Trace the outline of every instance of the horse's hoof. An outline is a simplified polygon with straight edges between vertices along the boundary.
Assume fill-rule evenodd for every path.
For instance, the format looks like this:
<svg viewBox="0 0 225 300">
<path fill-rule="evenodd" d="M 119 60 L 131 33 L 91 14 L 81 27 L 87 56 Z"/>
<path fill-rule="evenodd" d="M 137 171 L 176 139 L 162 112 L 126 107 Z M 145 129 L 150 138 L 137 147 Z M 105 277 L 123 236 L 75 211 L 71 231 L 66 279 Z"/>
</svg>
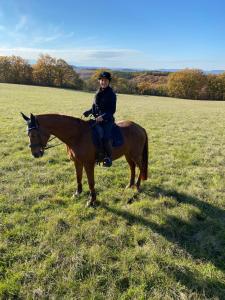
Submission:
<svg viewBox="0 0 225 300">
<path fill-rule="evenodd" d="M 82 191 L 75 190 L 77 191 L 73 194 L 76 196 L 77 196 L 81 195 Z"/>
<path fill-rule="evenodd" d="M 86 204 L 87 209 L 88 208 L 91 207 L 95 207 L 95 202 L 94 201 L 88 200 Z"/>
<path fill-rule="evenodd" d="M 99 204 L 99 202 L 95 200 L 96 201 L 88 200 L 86 204 L 86 207 L 89 208 L 89 207 L 96 208 Z"/>
<path fill-rule="evenodd" d="M 127 202 L 127 204 L 132 204 L 133 203 L 135 199 L 132 197 L 133 198 L 129 198 Z"/>
<path fill-rule="evenodd" d="M 76 191 L 72 196 L 71 198 L 73 199 L 78 198 L 81 194 L 81 192 Z"/>
<path fill-rule="evenodd" d="M 128 199 L 127 204 L 131 204 L 137 199 L 138 195 L 138 193 L 135 193 L 132 197 Z"/>
<path fill-rule="evenodd" d="M 126 189 L 135 189 L 136 187 L 136 185 L 132 185 L 128 184 L 126 187 Z"/>
</svg>

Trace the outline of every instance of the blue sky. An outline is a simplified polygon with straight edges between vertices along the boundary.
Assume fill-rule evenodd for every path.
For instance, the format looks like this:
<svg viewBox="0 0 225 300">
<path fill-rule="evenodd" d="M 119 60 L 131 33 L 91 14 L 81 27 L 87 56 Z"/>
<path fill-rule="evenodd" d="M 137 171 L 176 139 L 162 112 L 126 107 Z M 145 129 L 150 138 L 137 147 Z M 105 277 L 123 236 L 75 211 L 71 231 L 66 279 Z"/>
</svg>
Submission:
<svg viewBox="0 0 225 300">
<path fill-rule="evenodd" d="M 0 55 L 18 55 L 30 60 L 37 59 L 40 53 L 47 53 L 52 56 L 65 59 L 69 63 L 81 66 L 114 67 L 156 69 L 180 68 L 198 68 L 206 70 L 219 69 L 225 69 L 225 1 L 219 0 L 169 0 L 141 0 L 137 1 L 119 0 L 78 1 L 66 0 L 57 1 L 39 0 L 0 0 Z"/>
</svg>

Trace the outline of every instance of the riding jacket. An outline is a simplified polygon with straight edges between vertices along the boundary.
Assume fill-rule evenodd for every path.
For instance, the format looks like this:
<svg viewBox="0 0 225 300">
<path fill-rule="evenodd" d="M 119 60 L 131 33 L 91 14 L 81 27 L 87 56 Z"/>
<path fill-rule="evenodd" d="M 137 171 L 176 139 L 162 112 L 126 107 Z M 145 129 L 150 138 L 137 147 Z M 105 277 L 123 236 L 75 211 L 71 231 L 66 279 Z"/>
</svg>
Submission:
<svg viewBox="0 0 225 300">
<path fill-rule="evenodd" d="M 87 111 L 89 114 L 93 114 L 95 118 L 99 116 L 101 116 L 102 117 L 104 121 L 113 121 L 114 123 L 114 118 L 113 116 L 116 110 L 116 95 L 113 90 L 109 85 L 107 88 L 103 89 L 101 88 L 96 92 L 93 104 L 91 109 Z"/>
</svg>

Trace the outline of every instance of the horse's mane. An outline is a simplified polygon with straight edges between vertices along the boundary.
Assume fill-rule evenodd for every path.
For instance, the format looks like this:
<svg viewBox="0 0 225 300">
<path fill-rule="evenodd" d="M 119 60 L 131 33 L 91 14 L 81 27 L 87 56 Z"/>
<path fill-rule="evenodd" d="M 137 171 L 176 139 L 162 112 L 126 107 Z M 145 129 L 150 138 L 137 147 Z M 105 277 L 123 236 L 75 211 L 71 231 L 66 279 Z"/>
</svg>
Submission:
<svg viewBox="0 0 225 300">
<path fill-rule="evenodd" d="M 84 122 L 86 123 L 87 121 L 80 119 L 81 118 L 66 115 L 56 114 L 39 114 L 41 115 L 36 115 L 37 119 L 40 118 L 48 118 L 55 117 L 53 118 L 62 120 L 63 119 L 71 121 L 78 123 L 84 123 Z"/>
</svg>

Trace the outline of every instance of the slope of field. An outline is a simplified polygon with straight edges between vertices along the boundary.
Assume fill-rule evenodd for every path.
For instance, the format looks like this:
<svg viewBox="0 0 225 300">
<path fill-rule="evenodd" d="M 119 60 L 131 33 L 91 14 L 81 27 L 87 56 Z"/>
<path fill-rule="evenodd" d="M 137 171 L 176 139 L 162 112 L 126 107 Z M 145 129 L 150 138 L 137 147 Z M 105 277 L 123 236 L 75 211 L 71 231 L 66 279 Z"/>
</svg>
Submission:
<svg viewBox="0 0 225 300">
<path fill-rule="evenodd" d="M 60 113 L 80 117 L 83 111 L 91 106 L 93 94 L 52 88 L 0 84 L 0 263 L 0 299 L 170 299 L 225 299 L 225 141 L 224 137 L 225 121 L 225 102 L 196 101 L 144 96 L 118 95 L 118 105 L 116 119 L 131 119 L 146 128 L 149 136 L 149 180 L 143 184 L 142 191 L 130 206 L 126 202 L 136 191 L 124 190 L 129 178 L 128 166 L 125 159 L 116 160 L 110 169 L 96 168 L 96 187 L 101 205 L 95 209 L 85 208 L 88 192 L 87 180 L 84 176 L 84 193 L 77 199 L 71 198 L 75 188 L 74 168 L 73 163 L 68 160 L 64 145 L 49 149 L 41 159 L 32 158 L 28 144 L 26 125 L 19 113 Z"/>
</svg>

